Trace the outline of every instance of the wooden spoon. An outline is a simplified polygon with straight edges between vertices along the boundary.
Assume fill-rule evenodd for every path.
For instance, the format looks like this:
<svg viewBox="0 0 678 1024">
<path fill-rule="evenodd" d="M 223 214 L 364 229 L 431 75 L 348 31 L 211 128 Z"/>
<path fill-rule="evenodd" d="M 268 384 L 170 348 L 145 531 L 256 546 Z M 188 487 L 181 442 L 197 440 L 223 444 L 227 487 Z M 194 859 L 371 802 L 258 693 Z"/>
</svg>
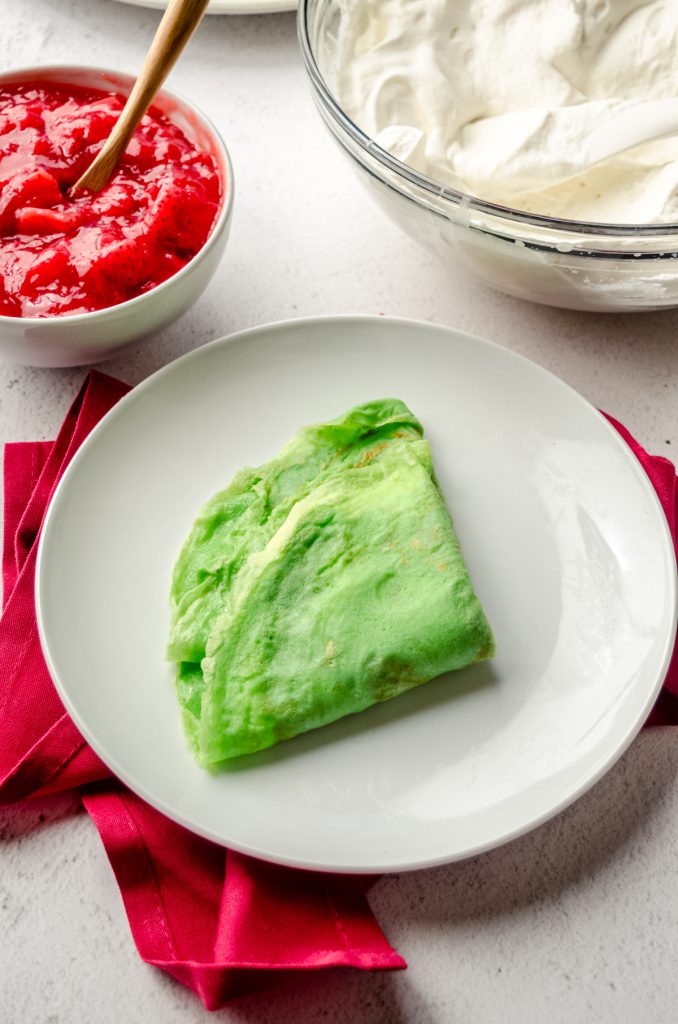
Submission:
<svg viewBox="0 0 678 1024">
<path fill-rule="evenodd" d="M 202 17 L 210 0 L 170 0 L 148 52 L 140 73 L 121 113 L 110 135 L 92 163 L 71 189 L 71 194 L 84 190 L 98 192 L 105 186 L 115 169 L 136 128 Z"/>
</svg>

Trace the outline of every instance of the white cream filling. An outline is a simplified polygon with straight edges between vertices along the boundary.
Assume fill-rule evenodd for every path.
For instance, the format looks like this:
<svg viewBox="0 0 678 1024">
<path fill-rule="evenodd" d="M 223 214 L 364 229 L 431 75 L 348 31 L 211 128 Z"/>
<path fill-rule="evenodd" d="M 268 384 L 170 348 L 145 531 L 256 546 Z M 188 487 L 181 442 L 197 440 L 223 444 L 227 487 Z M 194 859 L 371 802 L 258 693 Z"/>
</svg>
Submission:
<svg viewBox="0 0 678 1024">
<path fill-rule="evenodd" d="M 650 100 L 678 96 L 678 0 L 339 0 L 343 14 L 331 82 L 348 116 L 389 152 L 436 180 L 487 200 L 531 212 L 588 221 L 641 223 L 678 221 L 678 138 L 648 143 L 589 169 L 591 139 L 616 111 Z"/>
</svg>

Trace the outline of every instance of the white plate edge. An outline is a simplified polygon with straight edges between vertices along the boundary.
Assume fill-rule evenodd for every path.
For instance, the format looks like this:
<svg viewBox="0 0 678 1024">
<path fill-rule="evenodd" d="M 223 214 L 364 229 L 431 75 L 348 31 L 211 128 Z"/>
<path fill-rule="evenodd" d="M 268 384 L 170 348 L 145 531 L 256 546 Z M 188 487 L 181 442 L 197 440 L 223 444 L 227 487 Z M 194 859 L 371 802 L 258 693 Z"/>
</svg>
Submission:
<svg viewBox="0 0 678 1024">
<path fill-rule="evenodd" d="M 209 15 L 244 15 L 286 13 L 296 11 L 297 7 L 296 0 L 212 0 L 205 13 Z M 168 0 L 117 0 L 117 2 L 132 6 L 163 11 L 167 8 Z"/>
</svg>

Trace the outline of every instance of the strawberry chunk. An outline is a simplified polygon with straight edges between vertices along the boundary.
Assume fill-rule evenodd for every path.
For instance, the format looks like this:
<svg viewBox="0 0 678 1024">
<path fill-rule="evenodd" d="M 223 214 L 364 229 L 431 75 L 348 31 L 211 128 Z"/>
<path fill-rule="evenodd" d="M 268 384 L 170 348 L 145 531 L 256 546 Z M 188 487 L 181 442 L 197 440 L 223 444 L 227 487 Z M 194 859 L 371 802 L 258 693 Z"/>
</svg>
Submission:
<svg viewBox="0 0 678 1024">
<path fill-rule="evenodd" d="M 20 208 L 29 205 L 49 207 L 62 201 L 62 196 L 55 178 L 46 170 L 39 168 L 34 168 L 17 175 L 4 185 L 0 194 L 0 232 L 8 230 L 13 226 L 15 211 Z"/>
<path fill-rule="evenodd" d="M 204 189 L 199 182 L 187 178 L 183 180 L 172 180 L 162 183 L 156 199 L 151 206 L 146 217 L 150 237 L 157 245 L 193 254 L 204 242 L 208 235 L 216 214 L 216 204 L 207 200 Z"/>
<path fill-rule="evenodd" d="M 79 249 L 77 265 L 89 298 L 100 308 L 126 299 L 139 292 L 147 281 L 152 280 L 155 268 L 153 259 L 144 241 L 138 238 L 110 238 L 92 248 L 87 241 L 91 228 L 76 235 L 73 247 Z"/>
<path fill-rule="evenodd" d="M 94 147 L 108 136 L 119 114 L 122 104 L 118 97 L 105 96 L 85 104 L 77 99 L 69 99 L 57 108 L 44 114 L 45 125 L 53 143 L 69 161 L 75 156 Z"/>
<path fill-rule="evenodd" d="M 72 228 L 77 221 L 74 217 L 62 211 L 33 207 L 25 207 L 16 211 L 15 217 L 16 227 L 19 232 L 25 234 L 35 234 L 46 235 L 66 232 Z"/>
<path fill-rule="evenodd" d="M 32 260 L 30 266 L 26 271 L 21 291 L 25 294 L 32 293 L 43 288 L 47 288 L 57 280 L 64 281 L 69 272 L 69 254 L 67 248 L 63 244 L 44 252 Z"/>
<path fill-rule="evenodd" d="M 136 190 L 132 184 L 123 180 L 119 180 L 110 184 L 104 189 L 89 200 L 89 212 L 96 217 L 120 217 L 131 213 L 139 208 L 139 199 L 135 194 Z"/>
</svg>

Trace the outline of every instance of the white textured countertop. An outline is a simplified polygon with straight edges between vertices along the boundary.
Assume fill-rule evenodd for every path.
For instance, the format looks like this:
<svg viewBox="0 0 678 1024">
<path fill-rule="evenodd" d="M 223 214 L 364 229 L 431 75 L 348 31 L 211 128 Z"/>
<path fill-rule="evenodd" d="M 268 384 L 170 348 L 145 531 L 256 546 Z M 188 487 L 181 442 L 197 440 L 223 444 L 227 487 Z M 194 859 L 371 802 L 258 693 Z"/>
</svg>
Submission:
<svg viewBox="0 0 678 1024">
<path fill-rule="evenodd" d="M 73 797 L 55 798 L 0 812 L 0 1024 L 191 1024 L 208 1021 L 296 1024 L 320 1020 L 353 1024 L 511 1024 L 591 1022 L 675 1024 L 678 1008 L 678 730 L 642 733 L 620 763 L 574 807 L 525 838 L 460 865 L 381 880 L 371 900 L 387 935 L 409 961 L 407 972 L 376 976 L 335 970 L 297 979 L 208 1015 L 194 995 L 137 958 L 115 882 L 94 828 Z M 297 49 L 293 15 L 208 19 L 170 80 L 172 86 L 193 98 L 222 129 L 235 164 L 236 198 L 232 236 L 217 276 L 199 303 L 177 325 L 101 368 L 134 383 L 176 356 L 217 336 L 260 323 L 318 313 L 379 312 L 431 320 L 479 333 L 525 354 L 561 376 L 595 403 L 621 419 L 650 451 L 671 456 L 678 445 L 678 313 L 608 316 L 558 311 L 526 304 L 452 277 L 445 268 L 399 233 L 372 204 L 327 135 L 312 105 Z M 158 13 L 98 0 L 1 0 L 0 69 L 43 63 L 82 62 L 136 71 L 156 24 Z M 84 370 L 36 370 L 0 364 L 0 441 L 52 437 L 82 380 Z"/>
</svg>

